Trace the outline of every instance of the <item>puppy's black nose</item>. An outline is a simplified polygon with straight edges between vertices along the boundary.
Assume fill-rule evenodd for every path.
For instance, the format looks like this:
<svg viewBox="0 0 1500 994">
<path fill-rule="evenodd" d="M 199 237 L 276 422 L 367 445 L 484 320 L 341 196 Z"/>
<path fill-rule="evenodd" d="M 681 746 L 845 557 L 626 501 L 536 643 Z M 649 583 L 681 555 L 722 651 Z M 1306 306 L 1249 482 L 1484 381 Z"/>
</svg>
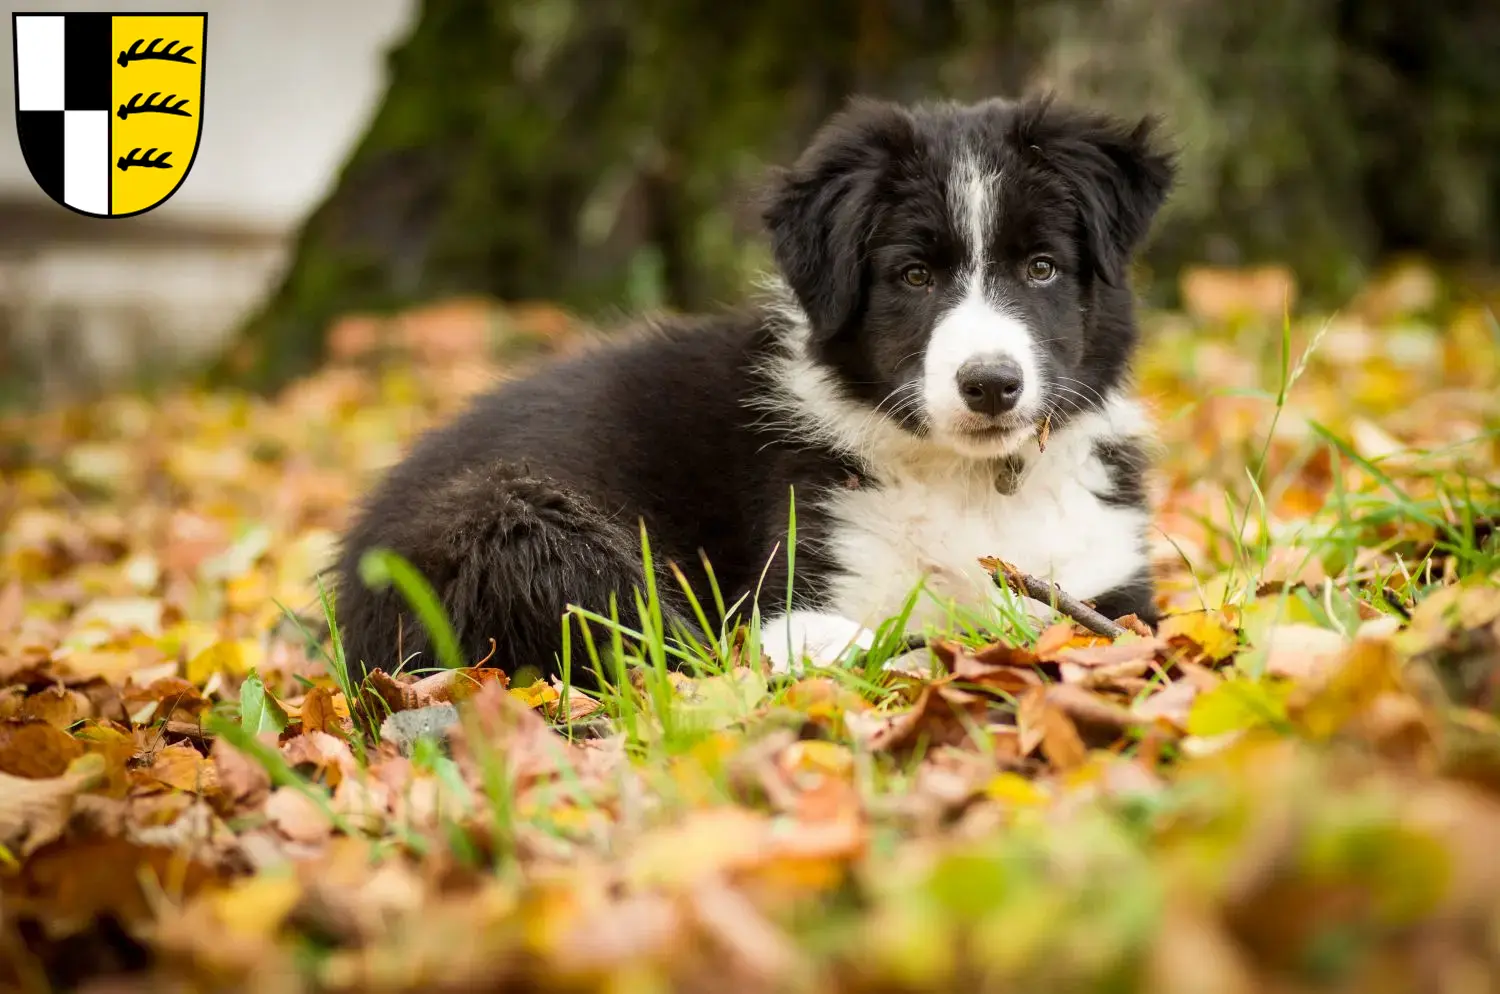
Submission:
<svg viewBox="0 0 1500 994">
<path fill-rule="evenodd" d="M 1018 363 L 1009 358 L 966 361 L 958 370 L 956 379 L 959 391 L 969 409 L 980 414 L 995 416 L 1012 410 L 1018 403 L 1024 387 L 1023 373 Z"/>
</svg>

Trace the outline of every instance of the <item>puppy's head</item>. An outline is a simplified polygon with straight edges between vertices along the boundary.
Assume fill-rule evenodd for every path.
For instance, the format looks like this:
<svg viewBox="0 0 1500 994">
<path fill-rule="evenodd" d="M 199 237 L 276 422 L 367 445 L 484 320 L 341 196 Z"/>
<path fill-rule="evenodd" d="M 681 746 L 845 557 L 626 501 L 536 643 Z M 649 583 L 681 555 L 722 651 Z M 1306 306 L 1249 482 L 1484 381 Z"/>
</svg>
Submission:
<svg viewBox="0 0 1500 994">
<path fill-rule="evenodd" d="M 1042 99 L 908 108 L 875 101 L 858 101 L 825 125 L 795 165 L 777 174 L 765 216 L 777 264 L 807 317 L 809 357 L 831 371 L 850 399 L 876 409 L 909 432 L 927 436 L 964 455 L 983 458 L 1007 454 L 1031 439 L 1040 424 L 1100 405 L 1125 370 L 1136 337 L 1127 282 L 1128 266 L 1173 180 L 1172 158 L 1152 143 L 1152 119 L 1130 124 Z"/>
</svg>

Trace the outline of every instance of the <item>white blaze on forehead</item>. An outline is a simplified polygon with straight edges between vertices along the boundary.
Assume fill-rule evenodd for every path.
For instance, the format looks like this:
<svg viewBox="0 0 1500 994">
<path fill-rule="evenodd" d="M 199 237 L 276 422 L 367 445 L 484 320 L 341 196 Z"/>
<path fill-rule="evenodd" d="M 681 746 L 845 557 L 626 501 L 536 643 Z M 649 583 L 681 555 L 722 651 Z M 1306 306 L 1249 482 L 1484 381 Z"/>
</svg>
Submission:
<svg viewBox="0 0 1500 994">
<path fill-rule="evenodd" d="M 968 254 L 969 266 L 963 274 L 963 279 L 970 290 L 981 289 L 987 261 L 987 245 L 993 220 L 992 185 L 998 181 L 998 175 L 985 173 L 976 157 L 968 153 L 962 153 L 950 180 L 950 198 L 954 211 L 953 224 L 963 235 Z"/>
<path fill-rule="evenodd" d="M 1016 411 L 1028 420 L 1038 407 L 1041 385 L 1034 336 L 1022 319 L 991 299 L 986 287 L 986 275 L 990 267 L 989 248 L 996 221 L 996 191 L 1001 179 L 1000 173 L 987 172 L 973 152 L 962 152 L 950 177 L 951 222 L 965 241 L 967 264 L 957 277 L 963 295 L 958 304 L 939 318 L 929 342 L 924 363 L 924 394 L 929 414 L 935 426 L 942 428 L 970 414 L 957 387 L 958 368 L 969 361 L 1011 359 L 1019 364 L 1024 378 L 1023 391 Z"/>
</svg>

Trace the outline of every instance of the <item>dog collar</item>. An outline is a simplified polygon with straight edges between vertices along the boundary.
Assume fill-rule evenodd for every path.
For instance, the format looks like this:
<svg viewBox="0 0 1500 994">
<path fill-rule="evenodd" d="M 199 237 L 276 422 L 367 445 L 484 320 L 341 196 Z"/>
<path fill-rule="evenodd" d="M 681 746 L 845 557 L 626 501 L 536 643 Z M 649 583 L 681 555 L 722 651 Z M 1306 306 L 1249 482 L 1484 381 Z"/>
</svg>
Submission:
<svg viewBox="0 0 1500 994">
<path fill-rule="evenodd" d="M 1028 468 L 1026 459 L 1017 452 L 998 460 L 994 477 L 994 485 L 997 492 L 1008 496 L 1016 493 L 1023 482 Z"/>
</svg>

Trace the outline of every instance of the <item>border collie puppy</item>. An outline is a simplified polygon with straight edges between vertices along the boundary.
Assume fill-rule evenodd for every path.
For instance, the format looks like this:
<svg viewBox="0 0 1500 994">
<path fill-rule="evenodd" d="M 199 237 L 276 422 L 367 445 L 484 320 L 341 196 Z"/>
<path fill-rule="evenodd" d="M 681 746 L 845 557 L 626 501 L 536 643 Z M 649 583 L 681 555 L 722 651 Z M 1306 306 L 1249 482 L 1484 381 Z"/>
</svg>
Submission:
<svg viewBox="0 0 1500 994">
<path fill-rule="evenodd" d="M 426 435 L 374 492 L 344 541 L 336 603 L 350 659 L 391 670 L 415 652 L 429 666 L 429 639 L 396 592 L 366 589 L 356 567 L 365 550 L 385 546 L 403 555 L 432 582 L 470 660 L 485 657 L 496 640 L 495 665 L 553 670 L 569 604 L 606 614 L 613 594 L 626 624 L 635 624 L 634 591 L 644 585 L 640 529 L 644 521 L 667 614 L 697 630 L 671 563 L 713 613 L 706 559 L 727 603 L 760 601 L 763 646 L 779 669 L 804 656 L 832 662 L 917 594 L 909 631 L 993 611 L 998 593 L 977 559 L 995 555 L 1094 603 L 1103 614 L 1156 620 L 1147 555 L 1145 417 L 1129 393 L 1128 366 L 1137 338 L 1128 278 L 1129 263 L 1173 181 L 1172 157 L 1153 142 L 1153 119 L 1131 123 L 1043 99 L 910 106 L 858 100 L 826 124 L 793 167 L 775 173 L 764 215 L 779 272 L 768 303 L 741 315 L 677 320 L 498 387 L 452 423 Z M 794 609 L 786 614 L 789 509 L 795 499 Z"/>
</svg>

